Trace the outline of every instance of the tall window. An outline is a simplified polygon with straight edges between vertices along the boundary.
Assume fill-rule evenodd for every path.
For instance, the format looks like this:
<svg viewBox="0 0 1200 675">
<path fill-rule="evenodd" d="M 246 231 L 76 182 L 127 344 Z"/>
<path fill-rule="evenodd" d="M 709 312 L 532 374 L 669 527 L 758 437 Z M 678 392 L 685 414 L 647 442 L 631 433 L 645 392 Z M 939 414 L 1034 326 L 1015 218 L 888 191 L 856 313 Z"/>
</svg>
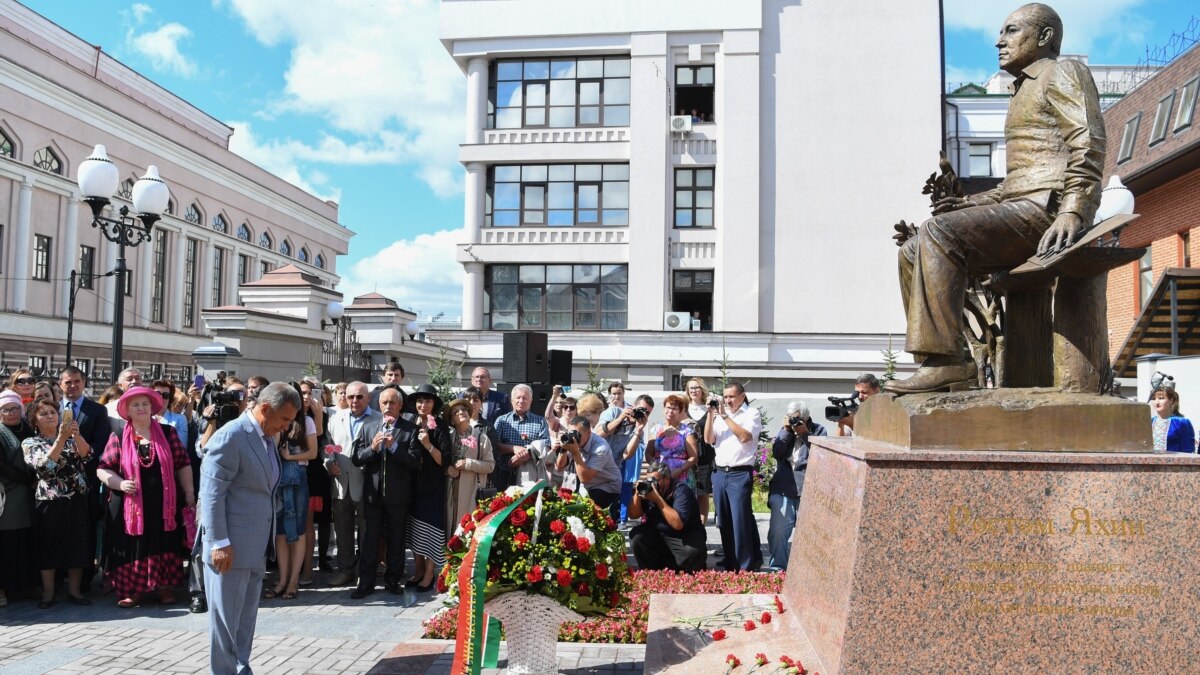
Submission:
<svg viewBox="0 0 1200 675">
<path fill-rule="evenodd" d="M 326 264 L 324 256 L 321 254 L 317 254 L 315 261 L 315 266 L 319 269 L 325 269 Z"/>
<path fill-rule="evenodd" d="M 176 203 L 173 198 L 169 198 L 166 210 L 166 215 L 175 215 L 176 211 Z"/>
<path fill-rule="evenodd" d="M 279 247 L 279 252 L 283 255 L 290 257 L 292 250 L 290 242 L 284 240 Z"/>
<path fill-rule="evenodd" d="M 0 129 L 0 156 L 3 156 L 11 158 L 15 157 L 15 146 L 11 139 Z"/>
<path fill-rule="evenodd" d="M 45 281 L 49 281 L 49 271 L 51 266 L 52 246 L 52 238 L 44 235 L 35 235 L 34 266 L 33 279 Z"/>
<path fill-rule="evenodd" d="M 490 168 L 488 187 L 485 197 L 485 225 L 499 227 L 526 226 L 625 226 L 629 224 L 629 168 L 627 164 L 572 164 L 543 165 L 498 165 Z"/>
<path fill-rule="evenodd" d="M 1200 88 L 1200 76 L 1192 80 L 1183 86 L 1180 98 L 1180 105 L 1178 109 L 1174 126 L 1174 131 L 1179 131 L 1190 126 L 1193 120 L 1195 106 L 1197 99 L 1198 88 Z"/>
<path fill-rule="evenodd" d="M 198 242 L 193 239 L 187 239 L 185 257 L 183 311 L 182 323 L 184 327 L 190 328 L 194 326 L 196 277 L 197 269 Z"/>
<path fill-rule="evenodd" d="M 992 144 L 987 144 L 971 143 L 969 146 L 969 176 L 974 177 L 988 177 L 992 176 Z"/>
<path fill-rule="evenodd" d="M 121 197 L 127 200 L 131 200 L 134 183 L 133 179 L 127 179 L 121 183 L 118 188 L 117 196 Z"/>
<path fill-rule="evenodd" d="M 251 238 L 251 233 L 249 228 L 247 224 L 243 222 L 239 227 L 237 231 L 237 238 L 243 241 L 249 242 Z"/>
<path fill-rule="evenodd" d="M 715 224 L 713 218 L 714 180 L 714 169 L 710 168 L 689 169 L 675 169 L 675 212 L 674 222 L 676 227 L 711 227 Z"/>
<path fill-rule="evenodd" d="M 166 267 L 168 233 L 159 227 L 155 232 L 153 257 L 152 292 L 151 322 L 156 323 L 164 323 L 164 300 L 166 279 L 165 275 Z"/>
<path fill-rule="evenodd" d="M 1153 280 L 1151 247 L 1148 246 L 1146 252 L 1139 262 L 1139 289 L 1140 309 L 1144 309 L 1148 303 L 1153 289 Z"/>
<path fill-rule="evenodd" d="M 694 123 L 714 122 L 715 65 L 705 65 L 691 66 L 676 66 L 675 91 L 675 104 L 676 114 L 692 116 Z"/>
<path fill-rule="evenodd" d="M 484 305 L 485 325 L 494 330 L 624 330 L 627 324 L 627 265 L 493 265 L 486 268 Z"/>
<path fill-rule="evenodd" d="M 491 65 L 488 119 L 489 128 L 504 129 L 530 127 L 625 126 L 629 125 L 630 81 L 630 58 L 626 56 L 556 59 L 524 59 L 498 60 Z"/>
<path fill-rule="evenodd" d="M 229 226 L 227 221 L 221 214 L 217 214 L 213 219 L 212 224 L 212 228 L 216 231 L 224 233 L 229 233 Z"/>
<path fill-rule="evenodd" d="M 303 247 L 298 251 L 297 258 L 300 262 L 307 263 L 309 262 L 309 253 L 307 248 Z"/>
<path fill-rule="evenodd" d="M 262 232 L 259 238 L 258 243 L 260 247 L 265 248 L 269 250 L 272 248 L 273 242 L 271 236 L 266 232 Z"/>
<path fill-rule="evenodd" d="M 220 307 L 223 303 L 224 252 L 224 248 L 214 247 L 213 252 L 213 274 L 211 304 L 212 307 Z"/>
<path fill-rule="evenodd" d="M 44 147 L 35 152 L 33 158 L 33 164 L 38 168 L 53 174 L 62 175 L 63 170 L 61 161 L 54 151 L 49 147 Z"/>
<path fill-rule="evenodd" d="M 81 245 L 79 249 L 78 272 L 78 287 L 86 289 L 94 289 L 95 262 L 95 248 L 90 246 Z"/>
<path fill-rule="evenodd" d="M 249 258 L 245 255 L 238 255 L 238 265 L 237 272 L 239 285 L 244 285 L 250 281 L 248 277 L 249 273 Z"/>
<path fill-rule="evenodd" d="M 1132 119 L 1128 120 L 1124 128 L 1119 154 L 1117 159 L 1118 163 L 1126 161 L 1131 158 L 1140 120 L 1141 114 L 1139 111 Z"/>
<path fill-rule="evenodd" d="M 189 222 L 196 224 L 200 224 L 203 220 L 202 214 L 197 204 L 193 203 L 187 207 L 184 215 L 184 219 Z"/>
<path fill-rule="evenodd" d="M 1162 98 L 1158 103 L 1150 137 L 1149 144 L 1153 145 L 1164 140 L 1167 130 L 1170 113 L 1173 105 L 1175 94 L 1174 89 Z"/>
</svg>

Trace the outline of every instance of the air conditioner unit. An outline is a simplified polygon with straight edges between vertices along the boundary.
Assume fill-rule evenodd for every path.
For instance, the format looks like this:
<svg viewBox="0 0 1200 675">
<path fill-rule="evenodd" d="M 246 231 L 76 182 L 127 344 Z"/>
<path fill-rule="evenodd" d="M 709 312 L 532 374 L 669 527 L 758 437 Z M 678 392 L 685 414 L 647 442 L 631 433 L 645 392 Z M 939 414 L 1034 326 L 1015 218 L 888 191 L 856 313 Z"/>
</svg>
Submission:
<svg viewBox="0 0 1200 675">
<path fill-rule="evenodd" d="M 679 116 L 672 116 L 670 119 L 670 125 L 672 133 L 692 132 L 692 117 L 689 115 L 681 115 Z"/>
<path fill-rule="evenodd" d="M 666 331 L 689 331 L 691 328 L 691 318 L 688 312 L 668 312 L 664 314 L 663 329 Z"/>
</svg>

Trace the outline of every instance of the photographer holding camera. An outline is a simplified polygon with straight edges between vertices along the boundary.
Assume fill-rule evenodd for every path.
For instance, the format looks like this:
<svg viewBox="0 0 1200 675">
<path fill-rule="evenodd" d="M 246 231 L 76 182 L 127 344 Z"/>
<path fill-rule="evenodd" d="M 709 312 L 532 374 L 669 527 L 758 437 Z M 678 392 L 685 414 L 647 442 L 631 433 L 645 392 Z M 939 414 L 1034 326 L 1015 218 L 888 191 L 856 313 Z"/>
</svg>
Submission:
<svg viewBox="0 0 1200 675">
<path fill-rule="evenodd" d="M 591 424 L 585 416 L 579 415 L 571 420 L 571 429 L 562 434 L 552 448 L 556 453 L 555 469 L 565 472 L 563 489 L 578 491 L 579 483 L 586 489 L 586 493 L 598 505 L 608 510 L 615 521 L 619 514 L 619 498 L 621 487 L 621 473 L 614 460 L 611 449 L 605 440 L 592 432 Z"/>
<path fill-rule="evenodd" d="M 788 565 L 791 538 L 795 529 L 796 515 L 803 487 L 809 453 L 809 436 L 826 436 L 826 429 L 813 421 L 806 405 L 798 400 L 788 404 L 784 425 L 777 434 L 772 447 L 772 454 L 776 462 L 776 470 L 769 484 L 768 502 L 771 513 L 768 534 L 769 566 L 778 569 L 786 569 Z"/>
<path fill-rule="evenodd" d="M 640 569 L 651 570 L 667 569 L 691 573 L 705 569 L 707 560 L 706 533 L 700 517 L 698 501 L 692 489 L 684 482 L 672 478 L 670 468 L 664 463 L 656 461 L 650 464 L 645 478 L 636 484 L 635 493 L 629 508 L 629 515 L 634 518 L 645 516 L 646 521 L 630 531 L 630 546 Z"/>
<path fill-rule="evenodd" d="M 879 393 L 881 384 L 875 376 L 869 373 L 865 373 L 856 378 L 854 388 L 857 401 L 851 410 L 845 411 L 843 416 L 836 420 L 838 427 L 838 436 L 853 436 L 855 414 L 859 405 L 870 397 Z"/>
<path fill-rule="evenodd" d="M 224 371 L 217 373 L 217 379 L 206 384 L 200 397 L 200 406 L 203 429 L 201 438 L 198 444 L 198 453 L 202 453 L 209 439 L 222 427 L 229 422 L 241 416 L 248 406 L 246 385 L 236 377 L 226 377 Z"/>
</svg>

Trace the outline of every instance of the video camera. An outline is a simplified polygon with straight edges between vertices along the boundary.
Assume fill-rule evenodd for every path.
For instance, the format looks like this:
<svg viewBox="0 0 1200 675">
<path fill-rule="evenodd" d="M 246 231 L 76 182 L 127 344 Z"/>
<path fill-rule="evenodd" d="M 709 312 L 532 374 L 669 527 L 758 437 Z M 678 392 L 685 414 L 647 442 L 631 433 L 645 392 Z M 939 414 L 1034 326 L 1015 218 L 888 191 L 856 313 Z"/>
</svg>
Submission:
<svg viewBox="0 0 1200 675">
<path fill-rule="evenodd" d="M 846 397 L 839 397 L 831 396 L 827 399 L 834 405 L 826 406 L 825 411 L 825 416 L 828 421 L 835 422 L 850 415 L 856 413 L 859 407 L 859 394 L 856 392 Z"/>
<path fill-rule="evenodd" d="M 218 429 L 226 423 L 238 418 L 241 414 L 240 405 L 245 398 L 245 391 L 225 391 L 226 377 L 226 371 L 218 371 L 216 379 L 207 383 L 202 391 L 199 409 L 204 412 L 211 404 L 215 407 L 211 420 L 216 424 Z"/>
</svg>

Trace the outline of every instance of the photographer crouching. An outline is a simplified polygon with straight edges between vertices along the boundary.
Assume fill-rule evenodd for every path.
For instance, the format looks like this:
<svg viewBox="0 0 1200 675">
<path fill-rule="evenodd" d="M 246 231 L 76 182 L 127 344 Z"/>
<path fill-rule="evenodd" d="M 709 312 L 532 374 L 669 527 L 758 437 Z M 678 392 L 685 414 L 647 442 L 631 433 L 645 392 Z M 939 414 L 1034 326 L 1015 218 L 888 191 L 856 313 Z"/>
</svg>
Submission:
<svg viewBox="0 0 1200 675">
<path fill-rule="evenodd" d="M 654 570 L 667 569 L 691 573 L 705 569 L 707 557 L 706 532 L 701 520 L 698 501 L 693 491 L 686 483 L 673 479 L 669 468 L 664 462 L 652 462 L 644 479 L 636 484 L 629 510 L 630 518 L 646 517 L 646 521 L 630 531 L 630 545 L 639 569 Z"/>
<path fill-rule="evenodd" d="M 812 421 L 808 408 L 802 401 L 792 401 L 788 406 L 784 425 L 777 434 L 772 447 L 772 454 L 778 466 L 769 484 L 768 502 L 770 510 L 770 518 L 768 534 L 769 566 L 778 569 L 787 569 L 799 501 L 802 493 L 809 453 L 809 436 L 826 436 L 826 428 Z"/>
<path fill-rule="evenodd" d="M 609 511 L 615 521 L 619 515 L 619 498 L 621 487 L 621 473 L 615 462 L 610 448 L 605 440 L 592 432 L 591 424 L 586 417 L 579 415 L 571 420 L 571 429 L 562 434 L 553 448 L 556 453 L 555 468 L 564 472 L 563 489 L 578 493 L 581 482 L 589 497 L 599 506 Z"/>
</svg>

